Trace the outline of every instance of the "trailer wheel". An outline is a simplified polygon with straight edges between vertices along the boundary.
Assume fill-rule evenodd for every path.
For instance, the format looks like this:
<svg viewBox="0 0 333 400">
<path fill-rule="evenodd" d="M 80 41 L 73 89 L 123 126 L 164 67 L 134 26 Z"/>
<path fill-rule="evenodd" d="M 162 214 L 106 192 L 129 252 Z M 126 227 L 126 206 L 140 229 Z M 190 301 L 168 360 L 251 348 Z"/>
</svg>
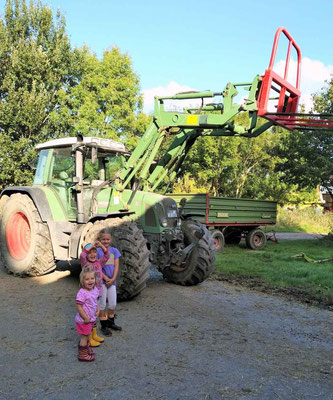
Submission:
<svg viewBox="0 0 333 400">
<path fill-rule="evenodd" d="M 146 286 L 146 282 L 149 276 L 149 253 L 146 240 L 143 236 L 143 232 L 135 223 L 124 220 L 120 218 L 108 218 L 108 219 L 97 221 L 94 223 L 89 223 L 81 238 L 80 252 L 84 244 L 96 241 L 99 232 L 103 229 L 108 229 L 112 237 L 112 246 L 117 248 L 121 254 L 119 261 L 119 270 L 117 278 L 117 296 L 119 300 L 127 300 L 139 294 Z"/>
<path fill-rule="evenodd" d="M 214 248 L 216 252 L 217 252 L 221 251 L 224 247 L 225 245 L 225 241 L 223 233 L 219 230 L 215 230 L 211 232 L 214 243 Z"/>
<path fill-rule="evenodd" d="M 29 196 L 17 193 L 9 197 L 3 206 L 0 229 L 0 248 L 7 270 L 17 275 L 22 275 L 36 276 L 45 274 L 55 269 L 53 251 L 48 226 L 43 223 L 35 206 Z"/>
<path fill-rule="evenodd" d="M 172 265 L 166 268 L 162 271 L 163 277 L 170 282 L 186 286 L 195 285 L 202 282 L 207 279 L 213 270 L 213 265 L 215 261 L 215 257 L 214 242 L 210 232 L 204 225 L 190 219 L 182 221 L 182 230 L 184 234 L 185 247 L 195 240 L 195 232 L 203 230 L 204 231 L 204 235 L 199 241 L 196 247 L 192 251 L 187 260 L 184 266 L 180 266 Z"/>
<path fill-rule="evenodd" d="M 246 244 L 248 248 L 255 250 L 259 250 L 265 247 L 266 243 L 267 243 L 267 239 L 265 233 L 260 229 L 256 228 L 252 230 L 246 235 Z"/>
</svg>

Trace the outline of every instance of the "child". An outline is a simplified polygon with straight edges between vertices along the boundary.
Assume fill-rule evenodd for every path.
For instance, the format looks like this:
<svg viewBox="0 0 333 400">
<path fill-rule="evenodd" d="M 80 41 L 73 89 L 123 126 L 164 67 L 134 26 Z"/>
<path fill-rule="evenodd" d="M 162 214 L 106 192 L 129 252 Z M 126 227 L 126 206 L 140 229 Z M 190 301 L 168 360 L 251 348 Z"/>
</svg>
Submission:
<svg viewBox="0 0 333 400">
<path fill-rule="evenodd" d="M 95 273 L 91 267 L 88 266 L 82 270 L 80 274 L 80 287 L 81 287 L 76 296 L 77 312 L 75 319 L 77 331 L 81 338 L 78 347 L 78 360 L 82 361 L 90 362 L 95 360 L 94 352 L 90 349 L 88 339 L 99 312 L 98 301 L 99 292 L 96 286 L 96 282 Z"/>
<path fill-rule="evenodd" d="M 103 283 L 102 272 L 102 268 L 107 261 L 109 257 L 109 253 L 107 248 L 103 246 L 103 244 L 98 241 L 94 243 L 95 244 L 90 243 L 85 246 L 80 256 L 81 265 L 82 269 L 83 269 L 89 266 L 93 269 L 96 275 L 96 286 L 99 293 L 99 298 L 102 294 L 102 287 Z M 89 342 L 91 347 L 98 347 L 105 340 L 97 335 L 97 327 L 96 322 L 89 337 Z M 97 257 L 97 249 L 99 249 L 101 253 L 101 257 L 99 260 Z"/>
<path fill-rule="evenodd" d="M 117 299 L 116 286 L 116 279 L 119 269 L 119 258 L 121 255 L 118 249 L 111 246 L 112 237 L 109 231 L 105 229 L 102 229 L 99 234 L 98 239 L 109 252 L 109 258 L 103 267 L 102 272 L 103 280 L 102 295 L 99 301 L 101 330 L 105 336 L 111 336 L 111 332 L 108 328 L 119 331 L 123 329 L 114 322 Z M 103 252 L 97 248 L 98 258 L 103 257 Z M 108 301 L 108 312 L 106 316 L 105 310 L 106 305 L 106 298 Z"/>
</svg>

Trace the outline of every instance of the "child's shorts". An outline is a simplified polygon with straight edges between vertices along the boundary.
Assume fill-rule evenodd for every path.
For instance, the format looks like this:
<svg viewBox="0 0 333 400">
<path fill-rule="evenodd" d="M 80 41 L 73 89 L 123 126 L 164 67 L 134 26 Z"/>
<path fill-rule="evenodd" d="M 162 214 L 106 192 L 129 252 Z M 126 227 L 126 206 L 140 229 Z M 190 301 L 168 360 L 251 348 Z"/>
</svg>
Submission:
<svg viewBox="0 0 333 400">
<path fill-rule="evenodd" d="M 76 326 L 78 334 L 87 336 L 91 333 L 94 323 L 87 323 L 89 324 L 82 323 L 84 324 L 78 323 L 76 321 Z"/>
</svg>

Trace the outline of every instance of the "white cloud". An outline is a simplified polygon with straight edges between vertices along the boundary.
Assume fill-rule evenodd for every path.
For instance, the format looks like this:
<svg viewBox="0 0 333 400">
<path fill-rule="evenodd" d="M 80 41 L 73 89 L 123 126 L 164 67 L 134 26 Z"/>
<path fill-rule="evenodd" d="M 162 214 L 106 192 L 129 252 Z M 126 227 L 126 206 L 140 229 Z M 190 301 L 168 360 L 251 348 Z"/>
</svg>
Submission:
<svg viewBox="0 0 333 400">
<path fill-rule="evenodd" d="M 305 105 L 306 112 L 309 112 L 312 106 L 312 94 L 320 91 L 325 85 L 325 81 L 330 80 L 331 76 L 333 73 L 333 65 L 326 65 L 320 61 L 305 57 L 302 59 L 300 87 L 301 91 L 301 98 L 300 103 Z M 170 81 L 167 86 L 162 86 L 149 89 L 143 91 L 144 103 L 144 112 L 149 113 L 153 113 L 154 103 L 154 96 L 170 96 L 182 92 L 194 91 L 197 90 L 186 85 L 182 85 L 174 81 Z M 291 60 L 289 70 L 288 81 L 295 85 L 296 79 L 296 61 Z M 278 73 L 283 76 L 284 72 L 284 61 L 280 61 L 276 63 L 274 70 Z M 181 106 L 187 106 L 200 107 L 200 101 L 191 100 L 182 102 Z M 166 105 L 166 109 L 172 109 L 177 108 L 176 104 L 180 102 L 175 102 L 169 101 Z M 206 102 L 210 102 L 210 99 L 206 99 Z M 233 101 L 239 102 L 238 98 Z M 240 100 L 243 101 L 243 96 Z"/>
<path fill-rule="evenodd" d="M 196 90 L 186 85 L 181 85 L 174 81 L 170 81 L 167 86 L 163 87 L 161 86 L 146 90 L 143 91 L 144 103 L 144 111 L 147 113 L 152 113 L 154 108 L 154 96 L 171 96 L 181 92 L 195 91 Z"/>
<path fill-rule="evenodd" d="M 333 73 L 333 65 L 326 65 L 318 60 L 313 60 L 309 58 L 305 57 L 302 59 L 301 70 L 300 86 L 301 92 L 301 96 L 300 103 L 305 105 L 307 113 L 309 112 L 312 106 L 312 94 L 320 91 L 325 85 L 325 81 L 330 80 L 331 76 Z M 289 70 L 288 81 L 295 84 L 296 78 L 296 61 L 291 60 Z M 278 73 L 283 76 L 284 72 L 284 61 L 279 61 L 274 69 Z"/>
</svg>

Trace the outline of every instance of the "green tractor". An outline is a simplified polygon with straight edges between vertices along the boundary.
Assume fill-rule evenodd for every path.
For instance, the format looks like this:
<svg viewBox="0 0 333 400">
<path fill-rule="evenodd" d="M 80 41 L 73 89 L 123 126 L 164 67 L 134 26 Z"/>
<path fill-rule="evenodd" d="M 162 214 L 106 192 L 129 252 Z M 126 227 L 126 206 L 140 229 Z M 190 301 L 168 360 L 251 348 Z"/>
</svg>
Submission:
<svg viewBox="0 0 333 400">
<path fill-rule="evenodd" d="M 100 230 L 107 228 L 111 230 L 113 238 L 113 245 L 121 250 L 120 269 L 118 283 L 118 291 L 120 299 L 128 299 L 136 295 L 145 287 L 150 264 L 155 265 L 167 280 L 178 284 L 191 285 L 201 282 L 208 277 L 213 268 L 214 254 L 211 236 L 207 229 L 200 224 L 188 219 L 181 219 L 176 202 L 170 198 L 156 194 L 137 190 L 138 182 L 132 180 L 131 189 L 124 189 L 121 184 L 120 174 L 127 162 L 130 153 L 123 144 L 104 138 L 77 136 L 53 140 L 37 146 L 40 153 L 34 180 L 33 187 L 8 187 L 1 193 L 0 206 L 1 217 L 0 234 L 0 247 L 7 269 L 15 274 L 35 276 L 47 273 L 55 269 L 57 260 L 70 260 L 78 258 L 84 244 L 95 240 Z"/>
<path fill-rule="evenodd" d="M 40 275 L 55 270 L 56 260 L 72 260 L 78 258 L 84 243 L 93 241 L 101 229 L 108 228 L 112 231 L 113 243 L 122 253 L 118 283 L 119 298 L 127 299 L 136 295 L 145 287 L 149 266 L 154 265 L 167 281 L 183 285 L 193 285 L 204 281 L 212 271 L 215 258 L 214 245 L 211 235 L 205 226 L 193 220 L 193 215 L 183 212 L 184 204 L 178 208 L 174 199 L 156 193 L 174 181 L 186 155 L 197 139 L 203 136 L 235 136 L 247 138 L 256 137 L 276 124 L 289 129 L 333 129 L 333 121 L 326 119 L 318 119 L 318 115 L 298 118 L 297 110 L 300 94 L 299 86 L 301 55 L 299 48 L 285 28 L 279 28 L 275 36 L 269 67 L 262 76 L 257 75 L 252 82 L 233 84 L 229 82 L 221 92 L 212 91 L 181 93 L 168 97 L 156 97 L 153 120 L 131 155 L 123 144 L 104 138 L 78 136 L 53 140 L 37 146 L 40 153 L 33 187 L 10 187 L 3 190 L 0 196 L 0 249 L 8 270 L 19 275 Z M 284 77 L 280 76 L 273 70 L 279 37 L 282 32 L 289 42 Z M 200 105 L 196 108 L 183 107 L 182 111 L 166 111 L 165 101 L 191 101 L 200 100 Z M 295 87 L 287 80 L 291 49 L 297 52 L 297 77 Z M 233 104 L 240 88 L 248 91 L 241 104 Z M 248 116 L 246 124 L 236 124 L 235 116 L 245 112 Z"/>
</svg>

